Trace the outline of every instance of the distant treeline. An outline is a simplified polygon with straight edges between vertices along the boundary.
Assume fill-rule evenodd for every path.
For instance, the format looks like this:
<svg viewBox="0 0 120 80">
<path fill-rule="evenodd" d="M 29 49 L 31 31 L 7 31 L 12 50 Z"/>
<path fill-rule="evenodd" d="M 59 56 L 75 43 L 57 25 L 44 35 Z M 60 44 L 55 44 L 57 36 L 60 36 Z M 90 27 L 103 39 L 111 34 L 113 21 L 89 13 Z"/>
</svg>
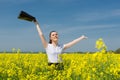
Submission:
<svg viewBox="0 0 120 80">
<path fill-rule="evenodd" d="M 39 52 L 28 51 L 26 52 L 22 52 L 20 49 L 16 50 L 15 51 L 14 47 L 12 51 L 2 51 L 4 52 L 1 51 L 0 53 L 32 53 L 36 54 L 41 53 L 45 54 L 46 52 L 39 51 Z M 81 54 L 85 54 L 87 53 L 92 54 L 96 52 L 84 52 L 80 51 L 82 52 L 78 51 L 80 52 L 62 52 L 65 53 L 70 53 L 68 54 L 72 53 Z M 116 54 L 120 54 L 120 48 L 118 48 L 118 49 L 114 51 L 110 50 L 105 53 L 109 52 L 112 52 Z"/>
<path fill-rule="evenodd" d="M 19 53 L 22 54 L 38 54 L 43 53 L 41 54 L 46 54 L 46 52 L 31 52 L 27 51 L 29 52 L 0 52 L 2 54 L 6 53 L 10 54 L 8 53 L 13 54 Z M 67 54 L 65 53 L 70 54 L 74 54 L 72 53 L 77 54 L 94 54 L 96 52 L 63 52 L 63 54 Z M 112 53 L 112 52 L 116 54 L 120 54 L 120 49 L 116 51 L 114 51 L 110 50 L 105 53 L 109 52 Z"/>
</svg>

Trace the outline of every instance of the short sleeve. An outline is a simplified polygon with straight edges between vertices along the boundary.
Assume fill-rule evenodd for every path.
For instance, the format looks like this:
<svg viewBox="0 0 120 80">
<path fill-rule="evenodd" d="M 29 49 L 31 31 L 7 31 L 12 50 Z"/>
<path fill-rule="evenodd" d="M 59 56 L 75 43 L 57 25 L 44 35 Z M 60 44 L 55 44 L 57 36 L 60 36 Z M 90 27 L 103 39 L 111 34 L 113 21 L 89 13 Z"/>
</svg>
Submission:
<svg viewBox="0 0 120 80">
<path fill-rule="evenodd" d="M 63 44 L 62 43 L 59 47 L 61 51 L 61 54 L 64 50 L 65 45 Z"/>
</svg>

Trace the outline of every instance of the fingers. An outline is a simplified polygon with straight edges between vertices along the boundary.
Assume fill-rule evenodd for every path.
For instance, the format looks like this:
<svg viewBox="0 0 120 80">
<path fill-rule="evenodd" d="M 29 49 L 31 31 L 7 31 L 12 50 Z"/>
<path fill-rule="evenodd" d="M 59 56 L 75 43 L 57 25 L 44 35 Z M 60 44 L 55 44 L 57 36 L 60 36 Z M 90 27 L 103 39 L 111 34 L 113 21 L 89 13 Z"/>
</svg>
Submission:
<svg viewBox="0 0 120 80">
<path fill-rule="evenodd" d="M 35 18 L 33 21 L 36 25 L 39 24 L 37 20 Z"/>
<path fill-rule="evenodd" d="M 85 39 L 89 38 L 85 36 Z"/>
<path fill-rule="evenodd" d="M 33 21 L 33 22 L 37 22 L 36 17 Z"/>
<path fill-rule="evenodd" d="M 84 35 L 82 35 L 83 40 L 84 39 L 87 39 L 88 37 Z"/>
</svg>

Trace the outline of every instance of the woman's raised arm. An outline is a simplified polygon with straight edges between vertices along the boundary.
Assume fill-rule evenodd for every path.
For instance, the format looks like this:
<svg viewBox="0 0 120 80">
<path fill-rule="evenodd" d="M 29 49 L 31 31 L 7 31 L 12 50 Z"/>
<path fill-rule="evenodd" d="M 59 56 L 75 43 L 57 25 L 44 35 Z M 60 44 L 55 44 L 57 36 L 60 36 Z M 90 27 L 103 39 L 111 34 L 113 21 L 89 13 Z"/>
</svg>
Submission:
<svg viewBox="0 0 120 80">
<path fill-rule="evenodd" d="M 32 21 L 35 23 L 37 30 L 39 34 L 41 40 L 44 47 L 45 48 L 46 48 L 48 44 L 43 34 L 39 24 L 37 20 Z"/>
<path fill-rule="evenodd" d="M 68 43 L 64 45 L 64 49 L 66 49 L 74 45 L 80 41 L 87 38 L 86 36 L 82 35 L 82 36 Z"/>
</svg>

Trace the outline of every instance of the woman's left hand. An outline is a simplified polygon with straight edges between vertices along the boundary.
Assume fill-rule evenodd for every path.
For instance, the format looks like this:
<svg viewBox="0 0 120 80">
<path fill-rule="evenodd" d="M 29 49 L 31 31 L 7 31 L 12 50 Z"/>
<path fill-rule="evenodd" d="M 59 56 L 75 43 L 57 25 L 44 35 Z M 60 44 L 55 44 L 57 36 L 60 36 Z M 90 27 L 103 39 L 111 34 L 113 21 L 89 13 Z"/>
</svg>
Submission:
<svg viewBox="0 0 120 80">
<path fill-rule="evenodd" d="M 88 37 L 87 38 L 84 34 L 83 36 L 82 34 L 81 39 L 87 39 Z"/>
</svg>

